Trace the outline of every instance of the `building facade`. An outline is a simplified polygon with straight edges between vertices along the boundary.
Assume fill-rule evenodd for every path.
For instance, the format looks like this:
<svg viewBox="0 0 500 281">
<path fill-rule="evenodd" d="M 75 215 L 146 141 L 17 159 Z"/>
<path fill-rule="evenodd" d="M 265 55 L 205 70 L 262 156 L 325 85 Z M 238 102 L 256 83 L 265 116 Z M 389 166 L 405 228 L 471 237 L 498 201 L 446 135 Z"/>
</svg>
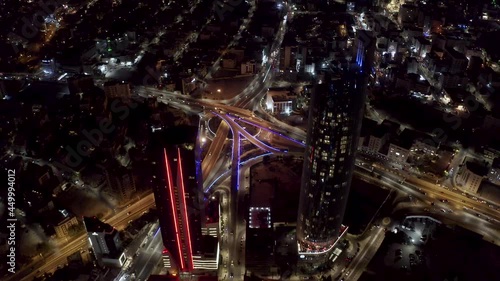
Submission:
<svg viewBox="0 0 500 281">
<path fill-rule="evenodd" d="M 353 172 L 355 156 L 360 132 L 365 95 L 364 84 L 364 76 L 356 70 L 329 72 L 321 79 L 322 84 L 317 84 L 311 99 L 309 124 L 301 188 L 297 227 L 297 240 L 299 248 L 299 254 L 302 259 L 317 260 L 317 255 L 327 254 L 334 246 L 343 230 L 342 221 L 345 210 Z"/>
<path fill-rule="evenodd" d="M 88 236 L 89 242 L 98 263 L 105 266 L 122 267 L 126 260 L 125 255 L 123 251 L 121 239 L 120 239 L 118 230 L 94 217 L 84 217 L 84 223 Z"/>
</svg>

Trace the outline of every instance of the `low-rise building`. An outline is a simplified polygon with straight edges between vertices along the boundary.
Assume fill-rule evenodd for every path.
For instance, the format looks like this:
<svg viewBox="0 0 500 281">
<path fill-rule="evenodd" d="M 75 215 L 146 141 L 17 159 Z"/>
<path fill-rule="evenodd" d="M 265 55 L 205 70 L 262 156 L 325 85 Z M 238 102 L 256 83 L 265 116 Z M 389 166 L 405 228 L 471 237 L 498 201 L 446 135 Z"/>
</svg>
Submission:
<svg viewBox="0 0 500 281">
<path fill-rule="evenodd" d="M 105 94 L 107 98 L 113 98 L 130 99 L 131 97 L 131 91 L 130 84 L 128 83 L 111 81 L 104 84 L 104 88 Z"/>
</svg>

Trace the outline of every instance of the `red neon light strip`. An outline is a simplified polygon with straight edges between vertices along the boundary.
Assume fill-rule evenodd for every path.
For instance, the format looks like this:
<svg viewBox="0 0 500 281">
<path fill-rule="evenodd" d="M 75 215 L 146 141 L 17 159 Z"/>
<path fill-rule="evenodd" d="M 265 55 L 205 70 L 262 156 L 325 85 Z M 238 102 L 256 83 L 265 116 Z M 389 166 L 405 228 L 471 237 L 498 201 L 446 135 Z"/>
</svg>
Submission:
<svg viewBox="0 0 500 281">
<path fill-rule="evenodd" d="M 182 252 L 180 242 L 180 238 L 178 226 L 177 221 L 177 212 L 174 204 L 174 200 L 173 193 L 174 195 L 172 180 L 172 175 L 171 173 L 167 155 L 166 149 L 164 149 L 164 157 L 166 169 L 168 186 L 169 188 L 169 192 L 171 203 L 173 217 L 176 235 L 177 239 L 177 243 L 179 254 L 180 261 L 181 265 L 181 269 L 182 271 L 185 267 Z"/>
<path fill-rule="evenodd" d="M 185 196 L 185 192 L 183 174 L 182 162 L 181 157 L 180 148 L 178 148 L 178 164 L 180 172 L 180 177 L 181 185 L 180 183 L 181 189 L 181 195 L 183 199 L 184 207 L 184 214 L 186 225 L 188 241 L 188 256 L 191 263 L 191 268 L 193 268 L 194 267 L 193 260 L 192 250 L 190 232 L 189 221 L 187 212 L 187 208 Z"/>
</svg>

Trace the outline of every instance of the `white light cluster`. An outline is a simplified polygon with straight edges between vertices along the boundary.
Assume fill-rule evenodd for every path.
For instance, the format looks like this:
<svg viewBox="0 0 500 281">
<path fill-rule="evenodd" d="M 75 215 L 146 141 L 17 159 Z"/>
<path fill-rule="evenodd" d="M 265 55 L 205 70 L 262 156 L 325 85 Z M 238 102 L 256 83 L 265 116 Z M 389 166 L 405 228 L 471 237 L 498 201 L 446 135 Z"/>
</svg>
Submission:
<svg viewBox="0 0 500 281">
<path fill-rule="evenodd" d="M 258 226 L 252 225 L 252 213 L 255 211 L 259 212 L 260 211 L 266 211 L 268 212 L 267 221 L 267 228 L 271 228 L 271 209 L 268 207 L 250 207 L 249 210 L 249 227 L 252 228 L 260 228 L 260 226 Z"/>
</svg>

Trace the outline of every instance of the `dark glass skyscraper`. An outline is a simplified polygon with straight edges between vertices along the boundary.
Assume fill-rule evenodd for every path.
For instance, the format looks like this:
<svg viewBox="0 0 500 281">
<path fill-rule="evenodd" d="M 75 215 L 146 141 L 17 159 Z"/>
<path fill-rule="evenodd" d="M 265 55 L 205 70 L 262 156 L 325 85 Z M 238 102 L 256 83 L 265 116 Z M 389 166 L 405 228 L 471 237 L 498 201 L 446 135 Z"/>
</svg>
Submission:
<svg viewBox="0 0 500 281">
<path fill-rule="evenodd" d="M 315 88 L 310 103 L 309 124 L 304 161 L 297 227 L 297 238 L 299 245 L 299 254 L 316 254 L 325 253 L 332 249 L 340 234 L 352 176 L 364 104 L 365 89 L 364 76 L 360 70 L 351 69 L 347 70 L 326 70 Z"/>
</svg>

